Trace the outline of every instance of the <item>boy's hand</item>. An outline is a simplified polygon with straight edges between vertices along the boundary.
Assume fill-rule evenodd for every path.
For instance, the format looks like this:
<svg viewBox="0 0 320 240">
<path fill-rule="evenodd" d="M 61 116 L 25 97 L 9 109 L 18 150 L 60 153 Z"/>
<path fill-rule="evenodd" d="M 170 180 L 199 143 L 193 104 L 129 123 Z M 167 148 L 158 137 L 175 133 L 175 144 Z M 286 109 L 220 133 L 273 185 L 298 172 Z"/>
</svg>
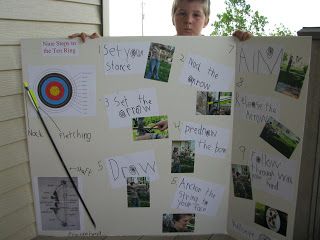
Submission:
<svg viewBox="0 0 320 240">
<path fill-rule="evenodd" d="M 233 36 L 240 40 L 241 41 L 245 41 L 252 37 L 252 34 L 249 32 L 244 32 L 240 30 L 236 30 L 233 34 Z"/>
<path fill-rule="evenodd" d="M 68 36 L 68 38 L 71 38 L 69 39 L 80 37 L 83 43 L 84 42 L 85 42 L 87 38 L 93 39 L 98 38 L 101 36 L 97 33 L 96 32 L 90 35 L 86 34 L 88 33 L 81 32 L 83 33 L 75 33 L 71 35 Z"/>
</svg>

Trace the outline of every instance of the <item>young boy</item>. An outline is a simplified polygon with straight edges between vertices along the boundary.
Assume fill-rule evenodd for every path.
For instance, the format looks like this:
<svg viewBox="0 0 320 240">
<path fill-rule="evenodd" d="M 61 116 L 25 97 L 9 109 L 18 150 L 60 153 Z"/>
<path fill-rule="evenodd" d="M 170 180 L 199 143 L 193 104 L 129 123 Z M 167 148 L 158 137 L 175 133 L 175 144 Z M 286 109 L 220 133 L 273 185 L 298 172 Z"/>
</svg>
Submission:
<svg viewBox="0 0 320 240">
<path fill-rule="evenodd" d="M 210 13 L 210 0 L 174 0 L 172 8 L 172 22 L 176 29 L 178 36 L 201 36 L 201 32 L 203 28 L 204 28 L 208 25 Z M 248 32 L 244 32 L 237 29 L 232 35 L 236 37 L 241 41 L 246 40 L 252 35 Z"/>
<path fill-rule="evenodd" d="M 210 0 L 174 0 L 173 2 L 172 11 L 171 16 L 172 14 L 172 22 L 175 27 L 178 36 L 201 36 L 202 29 L 206 27 L 209 21 L 210 7 Z"/>
<path fill-rule="evenodd" d="M 174 0 L 172 7 L 172 21 L 175 28 L 178 36 L 201 36 L 201 30 L 208 25 L 210 12 L 210 0 Z M 100 37 L 96 32 L 91 35 L 84 33 L 76 33 L 69 36 L 71 38 L 80 37 L 84 43 L 87 37 L 92 39 Z M 237 30 L 232 34 L 241 41 L 247 40 L 252 35 L 248 32 Z"/>
</svg>

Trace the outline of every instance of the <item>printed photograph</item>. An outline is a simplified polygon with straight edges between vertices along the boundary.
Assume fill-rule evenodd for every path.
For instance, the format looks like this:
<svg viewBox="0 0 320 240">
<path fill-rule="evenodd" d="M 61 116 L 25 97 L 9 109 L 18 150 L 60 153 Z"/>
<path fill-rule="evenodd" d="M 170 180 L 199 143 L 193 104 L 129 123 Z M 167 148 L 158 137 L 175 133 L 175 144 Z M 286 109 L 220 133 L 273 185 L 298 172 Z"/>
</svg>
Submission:
<svg viewBox="0 0 320 240">
<path fill-rule="evenodd" d="M 158 139 L 168 138 L 168 117 L 165 115 L 161 116 L 154 116 L 146 117 L 134 118 L 132 119 L 133 139 L 135 141 L 145 140 Z"/>
<path fill-rule="evenodd" d="M 279 76 L 275 90 L 279 92 L 294 98 L 299 98 L 300 93 L 305 77 L 306 73 L 308 69 L 308 66 L 303 57 L 298 56 L 288 52 L 284 52 L 280 68 Z"/>
<path fill-rule="evenodd" d="M 186 140 L 188 141 L 172 141 L 172 147 L 171 168 L 171 173 L 193 173 L 194 171 L 195 150 L 195 141 L 191 140 Z"/>
<path fill-rule="evenodd" d="M 196 113 L 196 115 L 229 115 L 231 114 L 232 92 L 213 92 L 197 91 Z"/>
<path fill-rule="evenodd" d="M 79 199 L 77 194 L 73 187 L 72 183 L 68 177 L 37 177 L 38 182 L 39 204 L 41 220 L 42 231 L 61 231 L 80 230 L 81 228 Z M 73 180 L 78 187 L 78 178 L 74 177 L 73 176 Z"/>
<path fill-rule="evenodd" d="M 297 145 L 300 141 L 300 138 L 298 137 L 292 132 L 287 128 L 277 121 L 271 117 L 269 117 L 260 135 L 260 137 L 270 144 L 272 146 L 282 154 L 289 159 L 291 156 Z"/>
<path fill-rule="evenodd" d="M 281 211 L 274 208 L 272 208 L 263 204 L 256 202 L 255 211 L 255 223 L 271 230 L 284 236 L 286 236 L 287 226 L 287 221 L 288 217 L 287 214 Z"/>
<path fill-rule="evenodd" d="M 128 207 L 131 208 L 146 207 L 150 207 L 150 182 L 148 177 L 128 177 L 127 180 L 127 199 Z"/>
<path fill-rule="evenodd" d="M 161 43 L 151 43 L 148 55 L 147 65 L 146 66 L 144 78 L 155 80 L 163 82 L 168 82 L 170 72 L 175 48 L 174 46 L 159 44 Z"/>
<path fill-rule="evenodd" d="M 252 199 L 252 190 L 250 174 L 249 167 L 246 165 L 232 164 L 232 174 L 234 189 L 234 196 L 237 197 L 248 199 Z"/>
<path fill-rule="evenodd" d="M 195 224 L 195 214 L 185 213 L 183 214 L 163 214 L 162 225 L 162 232 L 194 232 Z"/>
</svg>

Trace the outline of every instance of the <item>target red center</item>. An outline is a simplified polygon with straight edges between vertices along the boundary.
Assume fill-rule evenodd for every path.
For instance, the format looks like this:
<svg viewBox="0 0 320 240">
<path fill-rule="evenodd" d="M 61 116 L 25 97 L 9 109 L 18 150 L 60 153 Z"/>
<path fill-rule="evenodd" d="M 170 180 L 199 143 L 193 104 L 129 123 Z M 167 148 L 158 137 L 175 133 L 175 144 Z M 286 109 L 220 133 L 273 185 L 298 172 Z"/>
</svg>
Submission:
<svg viewBox="0 0 320 240">
<path fill-rule="evenodd" d="M 47 97 L 53 100 L 58 100 L 62 97 L 64 93 L 64 89 L 62 84 L 58 82 L 50 82 L 46 87 L 46 93 Z"/>
</svg>

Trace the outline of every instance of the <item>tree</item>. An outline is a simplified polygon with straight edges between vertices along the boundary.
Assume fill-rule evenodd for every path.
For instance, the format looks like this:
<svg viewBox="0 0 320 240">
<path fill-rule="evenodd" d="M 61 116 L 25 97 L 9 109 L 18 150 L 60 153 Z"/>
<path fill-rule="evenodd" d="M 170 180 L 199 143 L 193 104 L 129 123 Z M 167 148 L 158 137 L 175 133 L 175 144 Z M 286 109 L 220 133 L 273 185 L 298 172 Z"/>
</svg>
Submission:
<svg viewBox="0 0 320 240">
<path fill-rule="evenodd" d="M 275 29 L 269 34 L 272 36 L 291 36 L 293 35 L 292 31 L 281 23 L 279 25 L 275 25 Z"/>
<path fill-rule="evenodd" d="M 245 30 L 250 32 L 256 36 L 266 36 L 265 26 L 269 23 L 267 17 L 263 16 L 257 11 L 252 11 L 250 4 L 247 4 L 245 0 L 225 0 L 226 8 L 224 12 L 217 14 L 218 20 L 213 23 L 214 31 L 210 34 L 217 37 L 217 35 L 224 36 L 230 36 L 237 29 L 241 30 Z M 282 24 L 274 26 L 276 27 L 271 33 L 272 36 L 284 36 L 293 35 L 291 31 Z"/>
</svg>

